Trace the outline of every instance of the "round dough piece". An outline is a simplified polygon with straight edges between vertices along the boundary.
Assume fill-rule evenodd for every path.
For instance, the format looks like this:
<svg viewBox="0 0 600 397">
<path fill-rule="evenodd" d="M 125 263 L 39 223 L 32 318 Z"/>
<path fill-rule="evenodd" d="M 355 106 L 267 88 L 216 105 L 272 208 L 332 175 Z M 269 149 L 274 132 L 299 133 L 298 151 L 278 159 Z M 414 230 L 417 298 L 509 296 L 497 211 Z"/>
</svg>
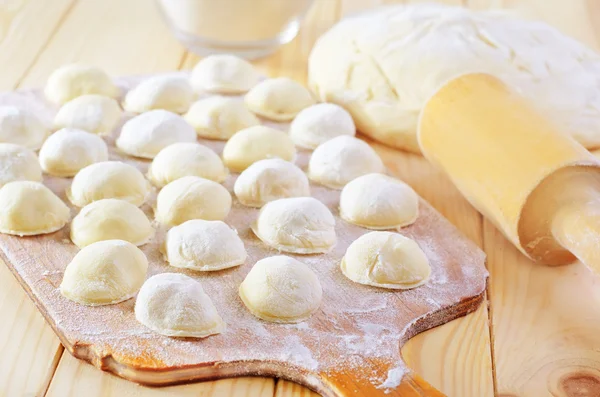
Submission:
<svg viewBox="0 0 600 397">
<path fill-rule="evenodd" d="M 228 175 L 228 171 L 224 165 L 220 157 L 211 149 L 201 144 L 183 142 L 170 145 L 161 150 L 156 156 L 149 167 L 148 177 L 153 184 L 158 187 L 163 187 L 169 183 L 185 176 L 197 176 L 217 182 L 223 182 Z"/>
<path fill-rule="evenodd" d="M 370 173 L 380 173 L 385 171 L 385 167 L 381 159 L 375 151 L 365 142 L 359 139 L 348 136 L 339 136 L 328 141 L 320 145 L 313 153 L 309 161 L 308 175 L 311 180 L 322 185 L 335 189 L 340 189 L 350 181 L 360 176 Z"/>
<path fill-rule="evenodd" d="M 322 298 L 322 287 L 316 274 L 305 264 L 291 257 L 281 255 L 264 258 L 255 264 L 239 287 L 239 295 L 244 304 L 253 315 L 263 320 L 278 323 L 298 323 L 306 320 L 319 308 Z"/>
<path fill-rule="evenodd" d="M 223 150 L 223 159 L 227 167 L 236 172 L 241 172 L 255 162 L 263 159 L 274 158 L 280 158 L 284 160 L 294 162 L 296 155 L 296 150 L 293 143 L 286 132 L 260 125 L 242 130 L 233 136 L 226 144 Z"/>
<path fill-rule="evenodd" d="M 141 114 L 131 119 L 124 124 L 120 134 L 116 141 L 116 146 L 125 153 L 133 156 L 152 159 L 164 148 L 174 143 L 181 142 L 196 142 L 196 133 L 193 127 L 180 116 L 171 112 L 164 110 L 153 110 L 148 112 Z"/>
<path fill-rule="evenodd" d="M 177 113 L 183 113 L 187 111 L 194 98 L 193 90 L 187 79 L 183 76 L 163 75 L 147 78 L 127 93 L 124 100 L 123 107 L 126 111 L 137 113 L 141 113 L 157 109 L 162 109 Z"/>
<path fill-rule="evenodd" d="M 378 231 L 368 233 L 360 237 L 349 246 L 344 257 L 341 262 L 340 267 L 343 274 L 352 281 L 362 284 L 392 289 L 408 289 L 417 287 L 426 283 L 430 276 L 431 270 L 428 259 L 417 243 L 413 240 L 397 233 Z"/>
<path fill-rule="evenodd" d="M 75 176 L 71 185 L 67 192 L 67 196 L 74 206 L 82 207 L 99 200 L 112 198 L 122 200 L 132 204 L 136 206 L 140 206 L 144 203 L 150 192 L 150 185 L 141 172 L 135 167 L 125 163 L 117 161 L 105 161 L 88 166 L 83 169 Z"/>
<path fill-rule="evenodd" d="M 194 218 L 170 229 L 167 234 L 164 249 L 165 258 L 171 266 L 201 271 L 215 271 L 241 265 L 246 259 L 247 255 L 244 245 L 237 232 L 221 221 L 209 221 Z"/>
<path fill-rule="evenodd" d="M 31 150 L 19 145 L 8 143 L 0 143 L 0 187 L 12 181 L 27 181 L 42 182 L 42 171 L 35 153 Z"/>
<path fill-rule="evenodd" d="M 68 299 L 82 304 L 91 306 L 113 304 L 127 300 L 133 297 L 145 281 L 148 267 L 148 261 L 144 253 L 134 245 L 126 241 L 120 240 L 108 240 L 97 242 L 87 246 L 77 253 L 73 259 L 66 267 L 60 289 L 61 294 Z"/>
<path fill-rule="evenodd" d="M 54 119 L 54 125 L 56 129 L 65 128 L 75 128 L 101 135 L 109 135 L 119 122 L 122 116 L 121 108 L 116 100 L 106 96 L 90 94 L 77 97 L 64 104 L 57 113 Z"/>
<path fill-rule="evenodd" d="M 234 55 L 222 54 L 208 56 L 199 61 L 194 68 L 191 75 L 191 83 L 196 92 L 208 92 L 224 94 L 241 94 L 246 92 L 252 88 L 259 80 L 259 74 L 250 63 L 243 59 Z"/>
<path fill-rule="evenodd" d="M 381 174 L 372 173 L 362 176 L 351 181 L 343 189 L 340 196 L 340 217 L 353 224 L 374 230 L 392 229 L 409 225 L 415 222 L 418 216 L 419 198 L 412 188 L 400 180 Z"/>
<path fill-rule="evenodd" d="M 118 239 L 127 241 L 135 245 L 139 246 L 148 242 L 154 234 L 154 230 L 145 214 L 138 207 L 125 201 L 114 199 L 105 199 L 96 201 L 82 208 L 78 215 L 71 221 L 71 239 L 74 244 L 81 248 L 99 241 Z"/>
<path fill-rule="evenodd" d="M 260 121 L 254 114 L 247 109 L 243 101 L 238 98 L 232 97 L 213 96 L 201 99 L 193 104 L 184 117 L 196 130 L 198 136 L 209 139 L 226 140 L 230 138 L 239 131 L 249 127 L 259 125 Z"/>
<path fill-rule="evenodd" d="M 251 165 L 239 175 L 234 184 L 234 192 L 240 203 L 246 206 L 259 208 L 268 202 L 284 198 L 310 196 L 310 188 L 308 178 L 301 169 L 292 163 L 281 159 L 276 158 L 272 159 L 259 160 Z"/>
<path fill-rule="evenodd" d="M 261 82 L 249 91 L 245 97 L 245 102 L 248 108 L 256 114 L 265 118 L 276 121 L 290 121 L 303 109 L 315 104 L 315 100 L 307 89 L 295 81 L 285 77 L 279 77 L 265 80 Z"/>
<path fill-rule="evenodd" d="M 0 142 L 11 143 L 23 146 L 32 150 L 38 150 L 50 133 L 49 128 L 36 116 L 28 110 L 18 108 L 14 106 L 0 106 Z"/>
<path fill-rule="evenodd" d="M 297 198 L 287 198 L 269 202 L 260 211 L 256 222 L 252 227 L 255 234 L 267 245 L 280 251 L 301 254 L 327 253 L 336 243 L 335 220 L 328 208 L 320 201 L 312 197 L 299 197 Z"/>
<path fill-rule="evenodd" d="M 199 177 L 193 176 L 187 176 L 176 180 L 165 186 L 159 193 L 157 197 L 156 212 L 156 220 L 164 225 L 175 226 L 192 219 L 215 220 L 223 220 L 228 214 L 231 208 L 232 201 L 230 193 L 221 185 L 213 181 Z"/>
<path fill-rule="evenodd" d="M 46 84 L 44 92 L 47 99 L 51 102 L 61 105 L 79 96 L 90 94 L 95 94 L 115 98 L 120 94 L 119 88 L 115 85 L 110 77 L 102 70 L 98 68 L 77 64 L 68 64 L 56 69 L 50 76 Z"/>
<path fill-rule="evenodd" d="M 308 149 L 314 149 L 321 144 L 332 138 L 343 135 L 352 136 L 356 135 L 356 128 L 353 120 L 351 116 L 345 109 L 338 105 L 330 103 L 320 103 L 304 109 L 294 119 L 290 126 L 290 137 L 297 146 Z"/>
<path fill-rule="evenodd" d="M 108 160 L 108 147 L 102 138 L 97 135 L 79 129 L 69 128 L 64 128 L 51 135 L 44 143 L 39 153 L 39 159 L 42 169 L 48 174 L 61 177 L 70 177 L 75 175 L 83 168 L 95 163 Z"/>
<path fill-rule="evenodd" d="M 62 228 L 68 222 L 70 215 L 70 209 L 51 190 L 39 182 L 27 181 L 15 181 L 5 184 L 0 190 L 0 233 L 22 236 L 40 235 L 54 232 Z"/>
</svg>

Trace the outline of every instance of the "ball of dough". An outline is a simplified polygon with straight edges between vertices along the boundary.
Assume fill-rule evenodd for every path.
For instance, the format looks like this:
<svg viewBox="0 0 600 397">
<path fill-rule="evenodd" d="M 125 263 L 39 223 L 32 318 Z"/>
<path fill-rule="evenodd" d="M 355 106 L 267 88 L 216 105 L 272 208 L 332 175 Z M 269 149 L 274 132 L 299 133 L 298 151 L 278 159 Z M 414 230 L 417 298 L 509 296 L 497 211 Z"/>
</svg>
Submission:
<svg viewBox="0 0 600 397">
<path fill-rule="evenodd" d="M 194 89 L 198 92 L 202 92 L 206 91 L 214 93 L 229 94 L 241 94 L 246 92 L 252 88 L 259 80 L 259 74 L 250 63 L 243 59 L 233 55 L 222 54 L 207 56 L 197 63 L 192 72 L 191 77 L 191 83 Z"/>
<path fill-rule="evenodd" d="M 115 98 L 120 94 L 119 88 L 115 85 L 110 77 L 102 70 L 98 68 L 77 64 L 68 64 L 56 69 L 50 76 L 46 84 L 44 92 L 46 97 L 49 101 L 60 105 L 80 96 L 90 94 L 95 94 Z"/>
<path fill-rule="evenodd" d="M 335 189 L 340 189 L 350 181 L 360 176 L 370 173 L 380 173 L 385 171 L 385 167 L 382 161 L 376 152 L 365 142 L 359 139 L 348 136 L 339 136 L 328 141 L 320 145 L 313 153 L 309 161 L 308 175 L 311 180 L 322 185 Z"/>
<path fill-rule="evenodd" d="M 106 144 L 102 138 L 97 135 L 82 130 L 71 128 L 64 128 L 51 135 L 43 144 L 39 153 L 39 159 L 42 169 L 48 174 L 61 177 L 69 177 L 73 176 L 85 167 L 95 163 L 108 160 L 108 149 Z"/>
<path fill-rule="evenodd" d="M 161 150 L 156 156 L 149 167 L 148 177 L 155 186 L 162 187 L 173 181 L 185 176 L 197 176 L 217 182 L 223 182 L 228 175 L 228 172 L 219 156 L 212 149 L 200 144 L 183 142 L 170 145 Z"/>
<path fill-rule="evenodd" d="M 281 255 L 264 258 L 255 264 L 239 287 L 239 294 L 241 299 L 250 312 L 257 317 L 266 321 L 281 323 L 297 323 L 308 319 L 319 308 L 322 298 L 322 287 L 316 274 L 305 264 L 293 258 Z"/>
<path fill-rule="evenodd" d="M 144 253 L 134 245 L 126 241 L 120 240 L 108 240 L 94 243 L 84 248 L 76 254 L 72 261 L 66 267 L 60 289 L 61 294 L 72 301 L 91 306 L 113 304 L 132 298 L 145 281 L 148 267 L 148 261 Z"/>
<path fill-rule="evenodd" d="M 295 81 L 285 77 L 279 77 L 262 81 L 248 92 L 245 97 L 245 103 L 250 110 L 258 115 L 271 120 L 280 121 L 287 121 L 291 120 L 303 109 L 315 104 L 315 100 L 307 89 Z"/>
<path fill-rule="evenodd" d="M 5 184 L 0 190 L 0 233 L 25 236 L 45 234 L 54 232 L 62 228 L 68 222 L 70 215 L 70 210 L 51 190 L 39 182 L 27 181 L 15 181 Z"/>
<path fill-rule="evenodd" d="M 428 259 L 415 241 L 397 233 L 377 231 L 368 233 L 355 240 L 348 248 L 340 266 L 343 274 L 352 281 L 362 284 L 392 289 L 407 289 L 416 287 L 426 283 L 429 278 L 431 271 Z"/>
<path fill-rule="evenodd" d="M 256 223 L 252 227 L 255 234 L 264 242 L 271 247 L 280 251 L 301 254 L 326 253 L 336 244 L 335 220 L 332 214 L 326 206 L 317 199 L 310 197 L 299 197 L 276 200 L 268 203 L 260 210 Z"/>
<path fill-rule="evenodd" d="M 294 119 L 290 126 L 290 137 L 297 146 L 308 149 L 314 149 L 321 144 L 332 138 L 343 135 L 352 136 L 356 135 L 356 128 L 353 120 L 349 113 L 343 108 L 338 105 L 329 103 L 320 103 L 304 109 Z"/>
<path fill-rule="evenodd" d="M 75 128 L 101 135 L 109 135 L 121 119 L 122 113 L 120 106 L 116 100 L 106 96 L 91 94 L 77 97 L 64 104 L 57 113 L 54 119 L 54 125 L 56 129 L 67 128 Z"/>
<path fill-rule="evenodd" d="M 99 200 L 112 198 L 122 200 L 132 204 L 136 206 L 140 206 L 144 203 L 150 192 L 150 185 L 141 172 L 135 167 L 125 163 L 117 161 L 106 161 L 91 165 L 86 167 L 76 174 L 69 189 L 67 191 L 67 197 L 75 206 L 82 207 Z"/>
<path fill-rule="evenodd" d="M 234 187 L 234 192 L 240 203 L 247 206 L 260 208 L 268 202 L 284 198 L 310 196 L 310 190 L 308 178 L 301 169 L 292 163 L 284 160 L 275 158 L 271 159 L 260 160 L 254 163 L 241 173 L 235 182 Z"/>
<path fill-rule="evenodd" d="M 174 143 L 181 142 L 196 142 L 196 133 L 193 127 L 180 116 L 165 110 L 154 110 L 139 115 L 131 119 L 124 124 L 120 134 L 116 141 L 116 146 L 125 153 L 133 156 L 152 159 L 164 148 Z"/>
<path fill-rule="evenodd" d="M 199 177 L 191 176 L 187 176 L 176 180 L 165 186 L 159 193 L 157 197 L 156 212 L 156 218 L 160 223 L 171 226 L 175 226 L 192 219 L 215 220 L 223 220 L 228 214 L 231 208 L 232 201 L 230 193 L 221 185 L 213 181 Z"/>
<path fill-rule="evenodd" d="M 11 143 L 23 146 L 29 149 L 38 150 L 50 133 L 49 128 L 36 116 L 28 110 L 22 109 L 12 106 L 0 106 L 0 142 Z"/>
<path fill-rule="evenodd" d="M 372 173 L 356 178 L 347 184 L 343 189 L 340 196 L 340 217 L 353 224 L 371 229 L 391 229 L 406 226 L 415 222 L 418 216 L 419 198 L 412 188 L 400 180 L 381 174 Z"/>
<path fill-rule="evenodd" d="M 82 208 L 78 215 L 71 221 L 71 239 L 74 244 L 81 248 L 99 241 L 118 239 L 127 241 L 135 245 L 139 246 L 147 243 L 154 234 L 154 230 L 145 214 L 138 207 L 125 201 L 114 199 L 105 199 L 96 201 Z"/>
<path fill-rule="evenodd" d="M 31 150 L 19 145 L 8 143 L 0 143 L 0 187 L 12 181 L 27 181 L 42 182 L 42 171 L 35 153 Z"/>
<path fill-rule="evenodd" d="M 127 93 L 124 100 L 123 107 L 126 111 L 137 113 L 141 113 L 157 109 L 167 110 L 176 113 L 183 113 L 187 111 L 194 98 L 193 90 L 187 79 L 182 76 L 164 75 L 147 78 Z"/>
<path fill-rule="evenodd" d="M 210 139 L 225 140 L 230 138 L 239 131 L 249 127 L 261 124 L 256 116 L 246 108 L 243 101 L 238 98 L 216 96 L 212 96 L 200 100 L 194 103 L 184 117 L 196 130 L 197 134 L 201 137 Z"/>
<path fill-rule="evenodd" d="M 284 160 L 294 162 L 296 155 L 296 150 L 290 138 L 285 132 L 272 128 L 264 126 L 255 126 L 243 130 L 234 135 L 226 144 L 223 150 L 223 159 L 227 167 L 236 172 L 241 172 L 255 162 L 263 159 L 274 158 L 280 158 Z"/>
<path fill-rule="evenodd" d="M 210 298 L 204 291 L 200 283 L 192 278 L 182 274 L 170 273 L 162 273 L 151 277 L 143 285 L 137 297 L 135 307 L 135 316 L 138 322 L 150 329 L 162 335 L 178 337 L 194 337 L 201 338 L 220 333 L 224 331 L 226 326 Z"/>
</svg>

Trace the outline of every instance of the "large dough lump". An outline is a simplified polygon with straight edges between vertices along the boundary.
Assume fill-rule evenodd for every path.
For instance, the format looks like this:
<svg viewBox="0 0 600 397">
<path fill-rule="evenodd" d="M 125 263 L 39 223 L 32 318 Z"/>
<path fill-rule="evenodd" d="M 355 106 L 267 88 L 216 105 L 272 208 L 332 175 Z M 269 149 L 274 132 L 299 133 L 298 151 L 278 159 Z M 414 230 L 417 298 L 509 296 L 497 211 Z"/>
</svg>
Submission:
<svg viewBox="0 0 600 397">
<path fill-rule="evenodd" d="M 51 132 L 44 123 L 34 114 L 27 110 L 11 106 L 0 106 L 0 142 L 17 144 L 33 150 L 38 150 Z"/>
<path fill-rule="evenodd" d="M 80 96 L 90 94 L 95 94 L 115 98 L 119 95 L 120 90 L 112 81 L 112 79 L 102 70 L 98 68 L 77 64 L 68 64 L 56 69 L 50 76 L 46 84 L 44 92 L 47 99 L 52 102 L 60 105 Z"/>
<path fill-rule="evenodd" d="M 294 119 L 290 126 L 290 136 L 296 145 L 303 148 L 314 149 L 321 144 L 332 138 L 343 135 L 352 136 L 356 135 L 356 128 L 353 120 L 351 116 L 345 109 L 338 105 L 330 103 L 320 103 L 304 109 Z"/>
<path fill-rule="evenodd" d="M 258 82 L 259 74 L 250 63 L 243 59 L 233 55 L 222 54 L 208 56 L 199 61 L 192 71 L 191 78 L 191 83 L 194 89 L 199 93 L 206 92 L 225 94 L 241 94 L 247 92 Z"/>
<path fill-rule="evenodd" d="M 109 97 L 98 95 L 84 95 L 71 100 L 64 104 L 57 113 L 54 119 L 54 125 L 56 129 L 65 128 L 75 128 L 101 135 L 109 135 L 115 127 L 121 118 L 122 112 L 117 101 Z"/>
<path fill-rule="evenodd" d="M 245 101 L 247 106 L 250 110 L 258 115 L 271 120 L 280 121 L 288 121 L 293 119 L 301 110 L 314 104 L 315 100 L 307 89 L 295 81 L 285 77 L 279 77 L 262 81 L 248 92 L 245 97 Z"/>
<path fill-rule="evenodd" d="M 128 92 L 123 103 L 123 108 L 127 111 L 137 113 L 141 113 L 157 109 L 161 109 L 177 113 L 183 113 L 187 111 L 193 99 L 193 91 L 187 79 L 183 76 L 163 75 L 147 78 Z"/>
<path fill-rule="evenodd" d="M 0 188 L 8 182 L 17 181 L 29 181 L 42 182 L 42 170 L 39 164 L 38 159 L 33 151 L 22 146 L 9 143 L 0 143 Z"/>
</svg>

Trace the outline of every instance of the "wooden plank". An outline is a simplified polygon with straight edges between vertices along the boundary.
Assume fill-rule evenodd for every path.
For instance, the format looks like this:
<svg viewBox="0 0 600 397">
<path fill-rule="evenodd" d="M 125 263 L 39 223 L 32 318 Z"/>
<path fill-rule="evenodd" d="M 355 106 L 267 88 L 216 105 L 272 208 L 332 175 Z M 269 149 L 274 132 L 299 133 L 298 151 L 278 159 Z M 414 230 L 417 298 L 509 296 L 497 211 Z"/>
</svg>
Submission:
<svg viewBox="0 0 600 397">
<path fill-rule="evenodd" d="M 274 397 L 317 397 L 321 394 L 316 393 L 305 387 L 296 383 L 281 379 L 277 381 Z"/>
</svg>

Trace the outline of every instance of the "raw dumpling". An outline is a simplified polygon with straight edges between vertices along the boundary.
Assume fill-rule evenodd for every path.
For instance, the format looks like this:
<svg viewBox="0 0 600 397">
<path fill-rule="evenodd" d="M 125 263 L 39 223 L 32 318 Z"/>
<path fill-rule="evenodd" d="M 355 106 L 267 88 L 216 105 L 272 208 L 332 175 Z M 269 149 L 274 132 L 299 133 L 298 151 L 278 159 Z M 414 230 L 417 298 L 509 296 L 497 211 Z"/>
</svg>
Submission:
<svg viewBox="0 0 600 397">
<path fill-rule="evenodd" d="M 170 229 L 167 234 L 164 249 L 165 258 L 171 266 L 201 271 L 214 271 L 241 265 L 245 260 L 247 256 L 244 244 L 235 231 L 222 221 L 209 221 L 194 218 Z"/>
<path fill-rule="evenodd" d="M 196 133 L 193 127 L 186 122 L 182 117 L 166 110 L 154 110 L 142 114 L 135 117 L 126 122 L 123 126 L 120 135 L 116 141 L 116 146 L 125 153 L 133 156 L 152 159 L 164 148 L 174 143 L 181 142 L 196 142 Z"/>
<path fill-rule="evenodd" d="M 322 287 L 316 274 L 306 264 L 287 256 L 271 256 L 258 261 L 252 268 L 240 286 L 239 291 L 240 298 L 251 313 L 261 319 L 272 322 L 281 323 L 296 323 L 306 320 L 319 308 L 322 298 Z"/>
<path fill-rule="evenodd" d="M 8 182 L 17 181 L 27 181 L 42 182 L 42 171 L 35 153 L 31 150 L 19 145 L 8 143 L 0 143 L 0 188 Z"/>
<path fill-rule="evenodd" d="M 211 149 L 201 144 L 184 142 L 170 145 L 160 151 L 153 160 L 148 172 L 148 177 L 153 184 L 158 187 L 162 187 L 171 182 L 185 176 L 197 176 L 217 182 L 223 182 L 228 175 L 228 172 L 219 156 Z"/>
<path fill-rule="evenodd" d="M 285 132 L 272 128 L 264 126 L 255 126 L 243 130 L 235 134 L 226 144 L 223 150 L 223 159 L 225 163 L 232 171 L 241 172 L 253 163 L 262 159 L 275 158 L 280 158 L 287 161 L 294 161 L 296 154 L 296 150 L 290 138 Z"/>
<path fill-rule="evenodd" d="M 139 246 L 147 243 L 154 234 L 154 230 L 145 214 L 136 206 L 125 201 L 114 199 L 104 199 L 92 203 L 82 208 L 78 215 L 74 218 L 71 224 L 71 239 L 74 244 L 81 248 L 98 241 L 118 239 L 127 241 L 135 245 Z"/>
<path fill-rule="evenodd" d="M 239 201 L 244 205 L 252 207 L 261 207 L 268 202 L 279 199 L 285 198 L 310 196 L 310 190 L 308 178 L 301 169 L 292 163 L 281 159 L 280 158 L 260 160 L 254 163 L 241 173 L 235 182 L 234 187 L 235 194 Z"/>
<path fill-rule="evenodd" d="M 91 165 L 81 170 L 74 178 L 70 188 L 67 191 L 67 197 L 75 206 L 82 207 L 96 201 L 104 199 L 112 198 L 126 201 L 136 206 L 141 206 L 145 201 L 150 192 L 150 185 L 143 175 L 137 168 L 125 163 L 117 161 L 106 161 Z"/>
<path fill-rule="evenodd" d="M 380 173 L 385 171 L 385 167 L 382 161 L 375 151 L 366 143 L 359 139 L 349 136 L 338 136 L 318 146 L 312 155 L 309 162 L 308 175 L 311 180 L 315 182 L 334 189 L 340 189 L 349 182 L 354 179 L 365 174 L 377 172 Z"/>
<path fill-rule="evenodd" d="M 102 138 L 97 135 L 79 129 L 69 128 L 63 128 L 50 136 L 44 143 L 39 153 L 39 159 L 42 169 L 48 174 L 61 177 L 70 177 L 75 175 L 83 168 L 95 163 L 108 160 L 108 149 L 106 144 Z"/>
<path fill-rule="evenodd" d="M 175 226 L 192 219 L 217 220 L 223 220 L 228 214 L 231 208 L 232 201 L 230 193 L 221 185 L 213 181 L 199 177 L 191 176 L 187 176 L 176 180 L 165 186 L 159 193 L 157 197 L 156 212 L 156 218 L 160 223 L 171 226 Z"/>
<path fill-rule="evenodd" d="M 340 106 L 329 103 L 320 103 L 304 109 L 294 119 L 290 126 L 290 137 L 297 146 L 308 149 L 314 149 L 321 144 L 332 138 L 343 135 L 352 136 L 356 135 L 356 128 L 352 118 L 348 112 Z"/>
<path fill-rule="evenodd" d="M 201 338 L 220 333 L 224 331 L 226 326 L 210 298 L 204 291 L 200 283 L 189 277 L 182 274 L 172 273 L 162 273 L 151 277 L 143 285 L 137 297 L 135 307 L 135 316 L 138 322 L 152 330 L 162 335 L 178 337 L 196 337 Z"/>
<path fill-rule="evenodd" d="M 114 84 L 112 80 L 105 72 L 98 68 L 76 64 L 69 64 L 60 67 L 53 72 L 48 79 L 44 92 L 46 97 L 49 101 L 60 105 L 80 96 L 90 94 L 95 94 L 115 98 L 120 94 L 119 88 Z"/>
<path fill-rule="evenodd" d="M 71 300 L 86 305 L 103 305 L 119 303 L 133 297 L 145 281 L 148 267 L 148 261 L 144 253 L 134 245 L 126 241 L 120 240 L 107 240 L 94 243 L 84 248 L 76 254 L 72 261 L 66 267 L 60 289 L 61 294 Z"/>
<path fill-rule="evenodd" d="M 391 229 L 409 225 L 415 222 L 418 216 L 419 198 L 412 188 L 403 182 L 382 174 L 367 174 L 351 181 L 343 189 L 340 196 L 340 216 L 345 220 L 356 225 L 371 229 Z"/>
<path fill-rule="evenodd" d="M 269 202 L 261 209 L 256 222 L 252 227 L 255 234 L 264 242 L 271 247 L 280 251 L 301 254 L 326 253 L 336 244 L 335 220 L 328 208 L 318 200 L 312 197 L 299 197 L 276 200 Z"/>
<path fill-rule="evenodd" d="M 64 104 L 57 113 L 54 119 L 54 125 L 56 129 L 65 128 L 75 128 L 84 130 L 95 134 L 104 135 L 109 135 L 116 126 L 122 116 L 122 112 L 117 101 L 109 97 L 99 95 L 91 94 L 77 97 Z"/>
<path fill-rule="evenodd" d="M 50 133 L 49 128 L 36 116 L 28 110 L 22 109 L 12 106 L 0 106 L 0 142 L 11 143 L 23 146 L 29 149 L 36 150 L 40 148 Z"/>
<path fill-rule="evenodd" d="M 191 86 L 186 78 L 182 76 L 164 75 L 160 75 L 146 79 L 128 92 L 123 103 L 123 108 L 127 111 L 137 113 L 141 113 L 157 109 L 162 109 L 177 113 L 183 113 L 187 111 L 193 100 L 194 94 Z"/>
<path fill-rule="evenodd" d="M 279 77 L 262 81 L 248 92 L 245 97 L 246 107 L 258 115 L 274 121 L 287 121 L 291 120 L 303 109 L 315 104 L 315 100 L 307 89 L 295 81 L 285 77 Z"/>
<path fill-rule="evenodd" d="M 191 77 L 191 84 L 196 92 L 208 92 L 224 94 L 241 94 L 247 92 L 258 82 L 259 74 L 250 63 L 243 59 L 233 55 L 222 54 L 207 56 L 197 63 L 192 72 Z"/>
<path fill-rule="evenodd" d="M 415 241 L 396 233 L 379 231 L 367 233 L 353 242 L 348 248 L 340 266 L 342 273 L 352 281 L 362 284 L 392 289 L 407 289 L 416 287 L 426 283 L 429 278 L 431 271 L 428 259 Z"/>
<path fill-rule="evenodd" d="M 37 235 L 51 233 L 60 229 L 68 222 L 70 215 L 70 210 L 51 190 L 39 182 L 27 181 L 15 181 L 5 184 L 0 190 L 0 233 L 24 236 Z"/>
</svg>

